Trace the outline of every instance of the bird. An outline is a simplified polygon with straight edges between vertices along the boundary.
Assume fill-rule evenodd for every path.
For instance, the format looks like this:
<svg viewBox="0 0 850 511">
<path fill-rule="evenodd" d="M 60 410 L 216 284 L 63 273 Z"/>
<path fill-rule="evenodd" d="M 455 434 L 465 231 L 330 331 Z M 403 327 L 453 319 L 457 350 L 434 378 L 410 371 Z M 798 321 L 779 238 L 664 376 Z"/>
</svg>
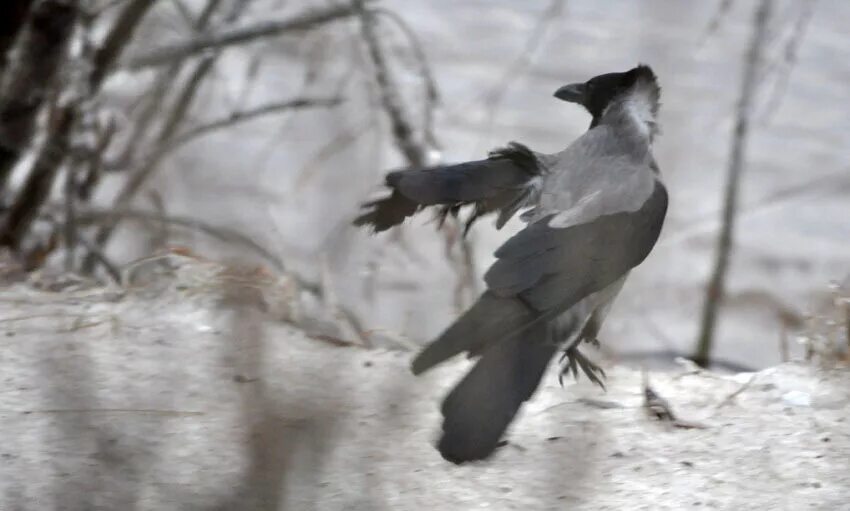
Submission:
<svg viewBox="0 0 850 511">
<path fill-rule="evenodd" d="M 577 349 L 582 341 L 598 344 L 598 331 L 630 271 L 646 259 L 661 234 L 669 198 L 651 147 L 659 131 L 658 118 L 661 90 L 656 75 L 649 65 L 641 64 L 626 71 L 598 75 L 585 82 L 566 85 L 554 92 L 556 98 L 583 106 L 592 115 L 589 129 L 562 151 L 552 154 L 537 152 L 516 141 L 490 152 L 486 159 L 449 165 L 389 172 L 384 179 L 391 195 L 363 204 L 364 211 L 353 223 L 380 232 L 399 224 L 421 210 L 437 206 L 439 218 L 457 214 L 465 205 L 473 208 L 465 229 L 484 214 L 496 213 L 496 228 L 500 228 L 519 211 L 526 226 L 495 250 L 496 260 L 483 276 L 487 287 L 478 300 L 414 358 L 410 368 L 416 376 L 464 352 L 476 362 L 442 402 L 442 435 L 436 446 L 443 458 L 456 464 L 485 459 L 495 451 L 523 403 L 532 397 L 552 360 L 562 351 L 559 379 L 570 371 L 577 377 L 579 368 L 593 381 L 603 387 L 604 372 Z"/>
</svg>

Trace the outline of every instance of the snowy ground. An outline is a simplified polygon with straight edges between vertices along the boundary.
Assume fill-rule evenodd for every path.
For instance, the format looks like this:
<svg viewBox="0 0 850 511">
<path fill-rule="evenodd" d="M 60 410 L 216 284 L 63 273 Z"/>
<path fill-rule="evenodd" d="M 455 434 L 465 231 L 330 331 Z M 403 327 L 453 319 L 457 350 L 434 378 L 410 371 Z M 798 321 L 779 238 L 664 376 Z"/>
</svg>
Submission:
<svg viewBox="0 0 850 511">
<path fill-rule="evenodd" d="M 431 445 L 439 427 L 438 402 L 467 364 L 461 360 L 417 379 L 409 373 L 407 352 L 332 346 L 272 319 L 282 311 L 271 294 L 278 287 L 212 266 L 185 265 L 174 274 L 128 290 L 69 287 L 62 293 L 39 291 L 24 283 L 6 288 L 0 296 L 0 371 L 3 375 L 0 409 L 0 509 L 14 510 L 171 509 L 192 510 L 454 510 L 487 509 L 656 510 L 707 509 L 844 510 L 850 498 L 848 414 L 850 410 L 850 373 L 788 364 L 751 375 L 650 373 L 651 383 L 682 419 L 704 427 L 680 430 L 648 418 L 643 409 L 640 374 L 624 368 L 610 369 L 606 393 L 584 381 L 561 388 L 551 373 L 509 433 L 509 443 L 489 461 L 458 467 L 443 461 Z"/>
<path fill-rule="evenodd" d="M 488 148 L 516 139 L 542 151 L 557 151 L 581 133 L 589 122 L 585 113 L 550 97 L 559 85 L 647 61 L 657 70 L 663 87 L 662 134 L 656 156 L 671 190 L 672 204 L 659 247 L 631 277 L 601 336 L 613 353 L 627 359 L 630 352 L 691 351 L 713 249 L 742 58 L 749 32 L 753 1 L 734 2 L 715 33 L 705 36 L 717 2 L 569 0 L 558 11 L 548 1 L 431 1 L 389 0 L 382 3 L 402 16 L 420 37 L 443 94 L 435 130 L 447 162 L 480 157 Z M 405 231 L 409 250 L 347 227 L 360 202 L 374 190 L 383 170 L 400 164 L 380 114 L 365 92 L 369 74 L 338 63 L 351 61 L 357 25 L 343 22 L 306 36 L 293 36 L 262 46 L 261 73 L 246 96 L 252 105 L 292 96 L 303 89 L 326 93 L 345 83 L 346 106 L 331 112 L 309 112 L 253 123 L 237 130 L 200 140 L 169 161 L 156 185 L 172 213 L 199 216 L 211 222 L 239 229 L 281 254 L 290 266 L 316 280 L 325 266 L 341 300 L 361 315 L 367 328 L 401 333 L 421 343 L 443 330 L 455 313 L 452 303 L 455 275 L 444 260 L 442 243 L 423 217 Z M 777 109 L 768 115 L 777 75 L 765 77 L 742 190 L 743 214 L 737 230 L 727 309 L 723 310 L 718 356 L 753 368 L 779 362 L 780 308 L 802 312 L 819 307 L 830 281 L 843 279 L 850 271 L 850 165 L 846 153 L 850 138 L 850 48 L 846 34 L 850 3 L 840 0 L 819 1 Z M 232 107 L 254 48 L 227 52 L 213 87 L 204 91 L 207 109 L 197 112 L 198 118 Z M 802 2 L 778 2 L 770 60 L 782 71 L 782 54 Z M 519 225 L 497 232 L 483 222 L 473 231 L 479 274 L 486 269 L 494 249 Z M 257 8 L 255 18 L 293 13 L 309 2 L 288 2 L 270 14 Z M 304 85 L 299 64 L 309 55 L 317 63 L 313 82 Z M 527 60 L 522 58 L 542 18 L 550 20 Z M 387 40 L 401 52 L 405 47 L 398 30 L 388 29 Z M 417 91 L 414 73 L 402 73 L 406 90 Z M 335 153 L 321 150 L 329 140 L 337 140 Z M 222 247 L 205 246 L 204 251 L 215 255 Z"/>
</svg>

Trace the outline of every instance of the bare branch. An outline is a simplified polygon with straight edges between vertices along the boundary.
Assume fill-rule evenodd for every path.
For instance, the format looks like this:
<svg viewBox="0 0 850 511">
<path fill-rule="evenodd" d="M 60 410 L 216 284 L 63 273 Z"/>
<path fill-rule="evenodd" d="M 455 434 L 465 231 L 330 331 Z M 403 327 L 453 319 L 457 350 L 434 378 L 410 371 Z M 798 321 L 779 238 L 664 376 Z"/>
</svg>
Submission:
<svg viewBox="0 0 850 511">
<path fill-rule="evenodd" d="M 99 124 L 95 126 L 96 138 L 94 145 L 85 156 L 86 167 L 85 172 L 82 176 L 74 176 L 80 179 L 75 183 L 76 187 L 74 191 L 76 197 L 85 203 L 90 200 L 95 188 L 100 181 L 102 175 L 104 159 L 104 155 L 112 140 L 115 135 L 117 129 L 117 125 L 114 120 L 110 118 L 105 124 Z"/>
<path fill-rule="evenodd" d="M 483 99 L 487 115 L 484 125 L 488 127 L 482 138 L 488 138 L 497 118 L 503 98 L 514 82 L 524 74 L 533 62 L 551 28 L 557 21 L 563 11 L 564 0 L 552 0 L 549 6 L 540 16 L 535 26 L 531 29 L 529 37 L 523 49 L 505 71 L 502 77 Z"/>
<path fill-rule="evenodd" d="M 433 132 L 433 115 L 436 105 L 439 101 L 439 90 L 427 57 L 420 41 L 410 26 L 396 12 L 381 7 L 372 10 L 377 14 L 385 17 L 397 25 L 405 35 L 418 63 L 418 72 L 425 89 L 425 100 L 423 126 L 424 135 L 428 143 L 434 146 L 438 145 Z"/>
<path fill-rule="evenodd" d="M 714 14 L 708 24 L 701 38 L 700 44 L 702 44 L 719 29 L 723 20 L 731 9 L 734 0 L 720 0 Z"/>
<path fill-rule="evenodd" d="M 284 263 L 270 251 L 249 237 L 236 230 L 213 225 L 197 219 L 181 216 L 164 216 L 158 213 L 131 209 L 100 210 L 96 209 L 86 209 L 78 212 L 77 221 L 80 225 L 104 223 L 108 225 L 113 225 L 123 219 L 131 219 L 148 222 L 163 222 L 201 232 L 213 238 L 224 242 L 237 244 L 250 249 L 262 257 L 278 271 L 284 271 Z"/>
<path fill-rule="evenodd" d="M 344 100 L 335 97 L 321 98 L 313 98 L 307 97 L 278 102 L 273 102 L 250 109 L 234 112 L 225 117 L 199 125 L 174 136 L 156 146 L 152 154 L 142 158 L 140 166 L 145 169 L 154 161 L 158 162 L 166 156 L 184 145 L 213 132 L 232 127 L 269 115 L 273 115 L 288 111 L 312 108 L 330 108 L 338 105 Z M 131 162 L 123 162 L 122 165 L 131 165 Z"/>
<path fill-rule="evenodd" d="M 346 149 L 356 142 L 374 126 L 371 122 L 366 121 L 358 124 L 354 128 L 346 130 L 336 135 L 327 143 L 322 146 L 307 162 L 298 172 L 295 182 L 294 189 L 299 190 L 303 189 L 314 176 L 321 167 L 321 165 L 329 159 L 335 154 Z"/>
<path fill-rule="evenodd" d="M 121 285 L 121 274 L 116 265 L 111 262 L 108 258 L 93 245 L 83 236 L 76 236 L 76 232 L 73 241 L 73 245 L 65 246 L 66 254 L 74 254 L 73 250 L 77 244 L 81 245 L 91 253 L 104 268 L 109 276 L 117 283 Z M 66 218 L 64 227 L 53 215 L 44 215 L 41 217 L 51 223 L 57 231 L 63 228 L 68 229 L 67 223 L 68 219 Z M 74 212 L 73 220 L 76 228 L 76 212 Z M 72 271 L 68 268 L 66 262 L 66 271 Z"/>
<path fill-rule="evenodd" d="M 185 3 L 183 0 L 172 0 L 171 3 L 182 19 L 188 27 L 195 27 L 195 18 L 191 10 Z"/>
<path fill-rule="evenodd" d="M 122 4 L 123 4 L 128 0 L 104 0 L 103 5 L 97 6 L 88 6 L 87 13 L 88 17 L 95 18 L 102 15 L 112 9 L 117 7 Z"/>
<path fill-rule="evenodd" d="M 733 392 L 728 395 L 715 406 L 715 411 L 720 409 L 732 403 L 735 399 L 735 398 L 741 394 L 750 387 L 757 379 L 760 373 L 753 373 L 747 381 L 742 384 Z"/>
<path fill-rule="evenodd" d="M 845 300 L 843 303 L 844 308 L 845 338 L 846 344 L 845 348 L 850 350 L 850 300 Z"/>
<path fill-rule="evenodd" d="M 364 0 L 355 0 L 361 22 L 361 32 L 373 64 L 375 79 L 378 85 L 381 103 L 390 121 L 395 143 L 400 152 L 404 155 L 411 167 L 423 167 L 426 161 L 426 153 L 423 147 L 415 138 L 415 130 L 404 109 L 399 91 L 391 76 L 385 54 L 377 33 L 377 19 L 374 13 L 366 9 Z"/>
<path fill-rule="evenodd" d="M 783 58 L 779 75 L 774 84 L 772 92 L 763 109 L 762 121 L 765 121 L 778 110 L 785 95 L 790 80 L 790 76 L 796 63 L 799 50 L 814 12 L 817 0 L 807 0 L 796 20 L 791 35 L 785 45 L 783 53 Z"/>
<path fill-rule="evenodd" d="M 109 259 L 96 245 L 91 242 L 84 236 L 78 236 L 75 241 L 81 244 L 88 252 L 93 257 L 94 257 L 103 268 L 114 282 L 120 284 L 122 284 L 121 273 L 117 266 L 109 260 Z"/>
<path fill-rule="evenodd" d="M 352 16 L 354 12 L 354 3 L 346 3 L 326 7 L 309 9 L 303 12 L 282 20 L 261 22 L 242 27 L 229 28 L 217 33 L 205 35 L 192 40 L 159 49 L 132 59 L 128 62 L 126 67 L 133 70 L 166 64 L 176 60 L 183 59 L 212 49 L 219 50 L 230 46 L 247 43 L 264 37 L 275 36 L 288 32 L 295 32 L 309 30 L 333 21 Z"/>
<path fill-rule="evenodd" d="M 155 3 L 148 0 L 132 0 L 124 6 L 102 44 L 94 54 L 90 82 L 92 90 L 97 90 L 106 75 L 111 69 L 127 44 L 132 38 L 140 22 Z"/>
<path fill-rule="evenodd" d="M 64 263 L 65 272 L 72 272 L 74 267 L 78 234 L 76 223 L 76 203 L 77 195 L 75 190 L 76 186 L 74 169 L 70 168 L 66 171 L 64 187 L 64 204 L 65 206 L 63 231 L 65 244 Z"/>
<path fill-rule="evenodd" d="M 772 0 L 760 0 L 753 17 L 753 30 L 746 57 L 736 113 L 736 121 L 731 143 L 731 151 L 724 194 L 723 220 L 717 246 L 713 272 L 707 287 L 697 348 L 693 361 L 704 367 L 709 365 L 718 310 L 725 291 L 725 281 L 730 259 L 737 208 L 739 186 L 741 175 L 744 171 L 754 100 L 758 85 L 757 81 L 762 60 L 765 41 L 768 35 L 768 27 L 772 9 Z"/>
<path fill-rule="evenodd" d="M 250 109 L 233 112 L 229 116 L 197 126 L 173 138 L 163 150 L 170 151 L 190 141 L 215 131 L 241 124 L 264 116 L 277 114 L 285 111 L 309 108 L 328 108 L 336 106 L 342 102 L 342 98 L 331 97 L 327 98 L 300 98 L 284 101 L 271 103 Z"/>
</svg>

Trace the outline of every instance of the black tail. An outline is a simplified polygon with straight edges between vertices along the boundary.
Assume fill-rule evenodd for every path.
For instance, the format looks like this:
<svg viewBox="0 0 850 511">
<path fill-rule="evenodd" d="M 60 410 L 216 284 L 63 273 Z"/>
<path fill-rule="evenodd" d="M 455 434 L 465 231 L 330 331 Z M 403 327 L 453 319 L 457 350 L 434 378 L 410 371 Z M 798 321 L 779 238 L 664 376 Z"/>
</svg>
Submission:
<svg viewBox="0 0 850 511">
<path fill-rule="evenodd" d="M 437 338 L 421 351 L 412 362 L 411 368 L 413 373 L 417 375 L 450 358 L 467 351 L 471 356 L 479 354 L 489 348 L 488 343 L 499 341 L 506 333 L 515 331 L 534 319 L 531 310 L 517 299 L 499 297 L 489 292 L 484 292 L 476 303 L 472 306 Z"/>
<path fill-rule="evenodd" d="M 442 437 L 437 447 L 445 459 L 454 463 L 484 459 L 494 451 L 507 428 L 523 403 L 535 392 L 544 373 L 558 348 L 546 338 L 547 328 L 545 324 L 486 348 L 474 367 L 443 401 L 442 412 L 444 417 Z"/>
<path fill-rule="evenodd" d="M 536 157 L 529 148 L 513 142 L 508 147 L 493 151 L 487 159 L 452 165 L 420 169 L 413 169 L 391 172 L 385 177 L 385 184 L 392 189 L 392 194 L 388 197 L 364 204 L 366 211 L 353 222 L 357 226 L 369 225 L 378 233 L 402 222 L 421 208 L 428 206 L 444 206 L 443 214 L 455 214 L 462 205 L 474 205 L 475 210 L 469 222 L 481 215 L 500 210 L 497 226 L 501 227 L 515 212 L 526 204 L 534 190 L 532 179 L 541 173 Z"/>
<path fill-rule="evenodd" d="M 412 362 L 412 372 L 419 374 L 444 361 L 463 352 L 480 357 L 475 366 L 445 399 L 442 408 L 444 418 L 443 435 L 438 447 L 444 458 L 455 463 L 486 458 L 492 453 L 523 402 L 532 396 L 557 348 L 549 337 L 549 324 L 542 322 L 505 339 L 505 334 L 519 329 L 533 320 L 535 314 L 518 299 L 499 297 L 486 291 L 473 306 L 459 318 L 438 338 L 426 347 Z"/>
</svg>

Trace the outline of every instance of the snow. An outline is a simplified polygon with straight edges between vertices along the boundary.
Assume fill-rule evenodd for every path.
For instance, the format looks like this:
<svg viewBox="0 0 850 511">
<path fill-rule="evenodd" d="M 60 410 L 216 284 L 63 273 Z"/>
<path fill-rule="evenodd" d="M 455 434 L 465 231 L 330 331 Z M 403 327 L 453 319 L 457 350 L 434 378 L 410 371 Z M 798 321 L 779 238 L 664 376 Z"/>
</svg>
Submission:
<svg viewBox="0 0 850 511">
<path fill-rule="evenodd" d="M 157 509 L 369 510 L 475 509 L 674 510 L 696 507 L 711 509 L 843 509 L 850 498 L 848 417 L 850 413 L 850 372 L 787 364 L 755 373 L 729 376 L 681 370 L 649 373 L 650 383 L 681 419 L 703 425 L 702 429 L 679 429 L 647 417 L 642 407 L 641 374 L 622 367 L 610 367 L 606 393 L 584 381 L 561 388 L 551 373 L 509 431 L 509 443 L 487 461 L 460 466 L 446 463 L 432 446 L 439 428 L 438 402 L 469 364 L 459 359 L 418 378 L 409 372 L 410 352 L 333 346 L 279 321 L 272 297 L 276 284 L 234 279 L 208 263 L 185 263 L 170 275 L 125 289 L 80 286 L 59 292 L 39 291 L 26 282 L 7 287 L 0 296 L 0 370 L 4 383 L 0 398 L 0 509 Z"/>
</svg>

